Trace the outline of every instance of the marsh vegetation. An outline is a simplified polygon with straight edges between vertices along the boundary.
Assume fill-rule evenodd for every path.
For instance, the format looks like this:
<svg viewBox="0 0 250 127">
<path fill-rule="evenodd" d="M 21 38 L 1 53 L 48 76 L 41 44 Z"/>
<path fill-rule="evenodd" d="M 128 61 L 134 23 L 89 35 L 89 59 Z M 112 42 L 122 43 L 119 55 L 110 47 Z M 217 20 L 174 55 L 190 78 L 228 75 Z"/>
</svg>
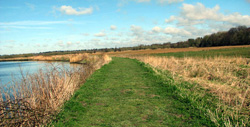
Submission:
<svg viewBox="0 0 250 127">
<path fill-rule="evenodd" d="M 189 100 L 195 107 L 203 112 L 205 116 L 209 116 L 211 121 L 212 121 L 218 126 L 249 126 L 249 114 L 250 94 L 249 90 L 250 78 L 250 69 L 249 48 L 239 48 L 237 49 L 217 50 L 192 52 L 159 54 L 151 56 L 140 55 L 134 56 L 129 56 L 129 58 L 136 59 L 150 65 L 160 76 L 165 77 L 171 75 L 176 83 L 175 82 L 175 86 L 179 89 L 178 93 L 179 97 Z M 206 98 L 207 94 L 211 94 L 213 97 Z"/>
<path fill-rule="evenodd" d="M 87 61 L 86 63 L 73 69 L 60 68 L 51 64 L 48 68 L 42 69 L 35 73 L 31 74 L 26 74 L 21 72 L 22 76 L 21 80 L 13 79 L 11 87 L 5 88 L 1 88 L 0 103 L 0 126 L 37 126 L 44 125 L 54 118 L 54 117 L 60 110 L 60 108 L 66 100 L 68 100 L 73 94 L 75 90 L 79 88 L 92 73 L 103 65 L 109 62 L 111 59 L 106 55 L 96 56 L 84 55 L 80 55 L 72 57 L 76 63 L 84 60 Z"/>
</svg>

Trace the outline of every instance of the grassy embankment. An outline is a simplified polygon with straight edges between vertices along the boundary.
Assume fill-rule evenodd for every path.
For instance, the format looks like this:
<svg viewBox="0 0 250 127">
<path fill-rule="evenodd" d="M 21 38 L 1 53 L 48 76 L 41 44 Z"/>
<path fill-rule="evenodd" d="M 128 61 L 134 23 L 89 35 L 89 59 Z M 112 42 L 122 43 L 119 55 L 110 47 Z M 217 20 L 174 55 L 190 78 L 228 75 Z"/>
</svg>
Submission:
<svg viewBox="0 0 250 127">
<path fill-rule="evenodd" d="M 158 75 L 148 66 L 135 60 L 124 58 L 113 58 L 113 61 L 103 67 L 94 73 L 78 91 L 76 91 L 72 98 L 68 101 L 65 104 L 55 121 L 53 121 L 52 125 L 57 126 L 132 126 L 153 126 L 157 127 L 162 126 L 216 126 L 210 119 L 209 116 L 202 114 L 203 110 L 198 109 L 194 107 L 188 98 L 184 98 L 180 95 L 183 91 L 176 86 L 176 83 L 173 79 L 170 74 L 167 74 L 165 79 Z M 208 93 L 203 95 L 200 101 L 206 101 L 207 106 L 215 107 L 213 101 L 218 101 L 210 94 Z M 193 85 L 188 83 L 182 83 L 178 85 L 185 86 Z M 205 90 L 202 88 L 201 92 Z"/>
<path fill-rule="evenodd" d="M 148 56 L 143 55 L 130 57 L 131 58 L 135 58 L 150 65 L 155 68 L 157 72 L 164 76 L 165 71 L 170 72 L 176 82 L 182 83 L 186 82 L 190 82 L 192 85 L 185 86 L 176 84 L 176 88 L 177 87 L 183 91 L 179 93 L 183 98 L 187 98 L 193 105 L 195 107 L 203 111 L 203 113 L 207 114 L 216 125 L 229 126 L 249 126 L 249 122 L 250 96 L 249 88 L 250 80 L 250 48 L 246 47 L 247 48 L 239 48 L 225 49 L 205 51 L 189 52 L 168 53 L 164 54 L 159 54 Z M 215 107 L 211 106 L 208 106 L 206 102 L 200 101 L 200 97 L 201 99 L 207 92 L 218 98 L 219 102 L 210 102 L 214 103 Z M 207 90 L 202 92 L 199 88 L 200 88 Z M 166 56 L 168 57 L 161 57 Z"/>
<path fill-rule="evenodd" d="M 99 56 L 93 56 L 86 54 L 78 54 L 70 58 L 70 62 L 79 63 L 86 63 L 73 69 L 62 68 L 55 66 L 52 64 L 48 64 L 47 68 L 41 68 L 37 73 L 31 74 L 24 74 L 21 70 L 22 78 L 20 79 L 13 79 L 10 83 L 0 87 L 0 126 L 39 126 L 46 125 L 58 112 L 60 108 L 72 95 L 85 81 L 94 71 L 110 61 L 110 57 L 106 55 Z"/>
</svg>

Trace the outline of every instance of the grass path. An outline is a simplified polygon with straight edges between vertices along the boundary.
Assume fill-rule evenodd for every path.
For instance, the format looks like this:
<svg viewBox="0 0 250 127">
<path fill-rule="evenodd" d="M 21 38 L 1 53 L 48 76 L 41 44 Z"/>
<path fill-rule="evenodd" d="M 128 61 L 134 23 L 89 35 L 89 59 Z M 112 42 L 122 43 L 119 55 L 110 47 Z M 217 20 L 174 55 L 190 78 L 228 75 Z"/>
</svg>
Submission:
<svg viewBox="0 0 250 127">
<path fill-rule="evenodd" d="M 52 125 L 57 126 L 99 126 L 130 127 L 137 126 L 144 127 L 148 126 L 150 127 L 173 126 L 212 126 L 205 121 L 191 110 L 186 104 L 175 99 L 168 92 L 169 88 L 165 86 L 163 82 L 153 74 L 153 71 L 147 68 L 142 64 L 135 60 L 123 58 L 113 58 L 112 62 L 104 66 L 93 74 L 86 82 L 73 96 L 64 106 L 62 112 L 58 115 L 56 120 L 52 122 Z"/>
</svg>

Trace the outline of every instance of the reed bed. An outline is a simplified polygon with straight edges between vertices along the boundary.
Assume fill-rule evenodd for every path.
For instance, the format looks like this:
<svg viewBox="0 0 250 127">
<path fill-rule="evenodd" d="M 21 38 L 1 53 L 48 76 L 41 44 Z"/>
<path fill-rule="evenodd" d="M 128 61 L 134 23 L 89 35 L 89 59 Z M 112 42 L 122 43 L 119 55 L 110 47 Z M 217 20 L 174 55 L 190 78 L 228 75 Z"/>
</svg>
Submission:
<svg viewBox="0 0 250 127">
<path fill-rule="evenodd" d="M 87 61 L 91 61 L 88 59 L 90 59 L 89 54 L 85 53 L 83 54 L 79 54 L 71 56 L 70 61 L 72 63 L 82 62 L 83 60 Z"/>
<path fill-rule="evenodd" d="M 95 61 L 90 61 L 86 63 L 73 69 L 61 68 L 52 64 L 51 64 L 46 68 L 40 69 L 37 73 L 31 74 L 25 74 L 21 72 L 22 76 L 21 81 L 14 78 L 11 82 L 11 87 L 1 88 L 0 91 L 0 126 L 39 126 L 46 125 L 49 121 L 53 119 L 56 114 L 60 111 L 60 108 L 64 103 L 67 100 L 72 96 L 75 90 L 79 88 L 92 73 L 103 65 L 108 63 L 112 59 L 106 55 L 102 55 L 100 56 L 88 56 L 88 60 L 91 59 L 95 59 Z M 82 55 L 79 55 L 78 58 L 82 57 Z M 82 59 L 86 59 L 85 57 Z"/>
<path fill-rule="evenodd" d="M 224 119 L 224 126 L 240 126 L 249 125 L 250 107 L 250 93 L 249 89 L 250 79 L 250 61 L 248 58 L 236 57 L 225 57 L 201 58 L 193 58 L 189 57 L 183 58 L 167 57 L 145 56 L 130 56 L 130 57 L 146 63 L 158 69 L 163 70 L 167 70 L 173 74 L 174 79 L 178 81 L 182 81 L 182 80 L 191 82 L 196 83 L 206 89 L 211 93 L 219 98 L 220 102 L 217 106 L 216 112 L 211 112 L 211 110 L 207 109 L 207 114 L 209 114 L 212 121 L 218 121 L 215 119 Z M 234 120 L 238 121 L 237 124 L 231 124 Z M 220 116 L 217 114 L 222 114 Z"/>
</svg>

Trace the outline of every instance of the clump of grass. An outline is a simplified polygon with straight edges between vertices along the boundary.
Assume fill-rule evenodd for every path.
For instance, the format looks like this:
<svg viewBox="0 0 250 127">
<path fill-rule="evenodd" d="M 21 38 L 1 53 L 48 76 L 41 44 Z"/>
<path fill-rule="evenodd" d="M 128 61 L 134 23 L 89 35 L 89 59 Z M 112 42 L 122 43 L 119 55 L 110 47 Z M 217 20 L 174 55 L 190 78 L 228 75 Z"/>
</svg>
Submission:
<svg viewBox="0 0 250 127">
<path fill-rule="evenodd" d="M 88 64 L 95 63 L 95 68 L 100 68 L 100 66 L 98 66 L 103 64 L 101 63 L 106 63 L 106 61 L 110 61 L 112 59 L 106 54 L 102 54 L 98 56 L 96 55 L 90 55 L 86 53 L 82 54 L 76 54 L 72 56 L 71 55 L 70 62 L 73 63 L 77 63 Z"/>
<path fill-rule="evenodd" d="M 84 60 L 88 60 L 89 58 L 89 54 L 85 53 L 83 54 L 76 54 L 71 57 L 70 60 L 71 63 L 79 63 Z"/>
<path fill-rule="evenodd" d="M 0 89 L 1 93 L 0 96 L 0 126 L 37 126 L 44 125 L 50 121 L 58 112 L 60 108 L 64 103 L 67 100 L 72 96 L 75 90 L 79 88 L 92 73 L 97 69 L 111 60 L 106 58 L 106 55 L 102 55 L 92 62 L 86 65 L 72 69 L 60 68 L 52 64 L 47 68 L 40 71 L 31 75 L 29 74 L 22 74 L 22 78 L 20 82 L 19 80 L 13 79 L 11 87 L 5 88 Z"/>
<path fill-rule="evenodd" d="M 149 64 L 157 69 L 166 70 L 170 71 L 174 77 L 174 79 L 183 82 L 183 80 L 199 84 L 199 85 L 208 90 L 207 93 L 212 93 L 219 98 L 220 102 L 221 103 L 217 103 L 217 107 L 216 111 L 212 111 L 208 108 L 206 112 L 210 117 L 217 125 L 216 121 L 223 121 L 225 126 L 231 126 L 229 125 L 237 126 L 249 124 L 250 94 L 249 90 L 250 78 L 250 69 L 248 68 L 250 65 L 247 58 L 237 57 L 230 58 L 226 57 L 222 57 L 204 58 L 193 58 L 185 57 L 183 58 L 167 57 L 141 56 L 132 57 Z M 181 93 L 184 94 L 191 95 L 192 93 L 188 94 L 187 90 L 186 92 Z M 184 87 L 183 85 L 178 87 Z M 179 88 L 182 89 L 187 89 L 185 88 Z"/>
</svg>

